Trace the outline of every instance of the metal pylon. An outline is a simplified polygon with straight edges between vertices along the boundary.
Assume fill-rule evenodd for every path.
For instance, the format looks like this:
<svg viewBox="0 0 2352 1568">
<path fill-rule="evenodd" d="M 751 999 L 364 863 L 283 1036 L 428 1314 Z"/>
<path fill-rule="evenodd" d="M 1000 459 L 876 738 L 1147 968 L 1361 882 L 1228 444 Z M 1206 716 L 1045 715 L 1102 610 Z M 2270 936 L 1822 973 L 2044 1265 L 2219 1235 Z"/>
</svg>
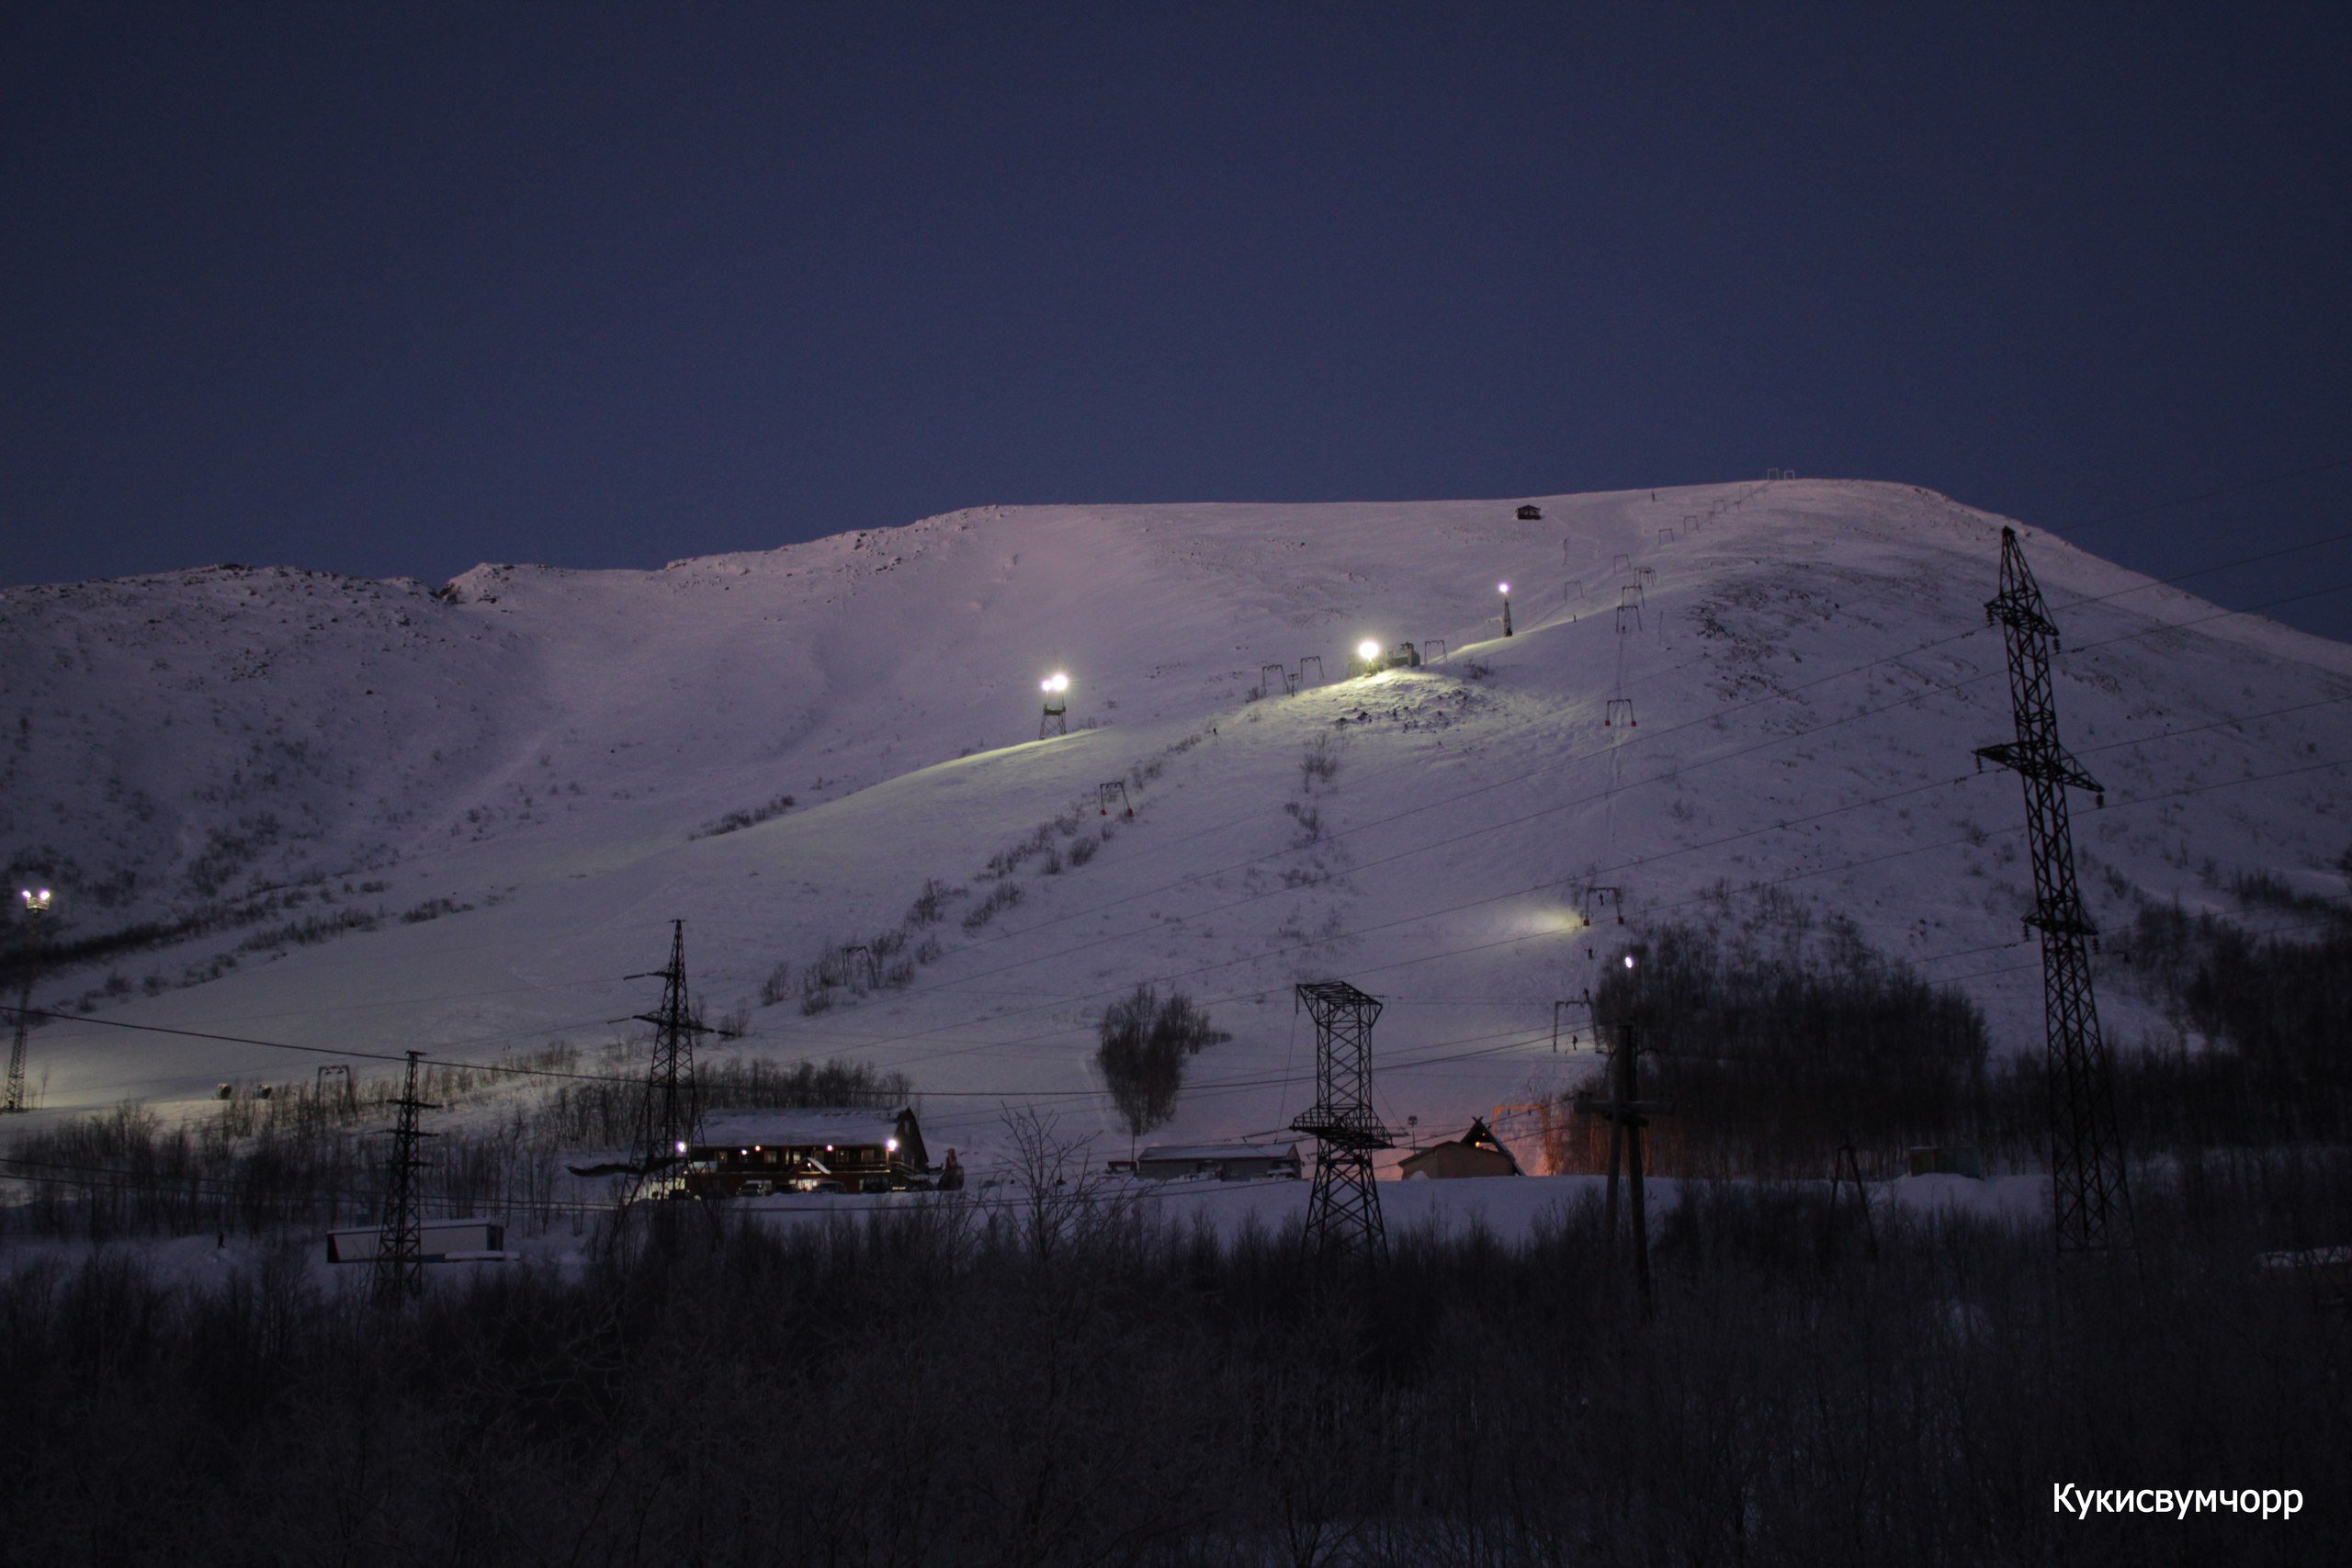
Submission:
<svg viewBox="0 0 2352 1568">
<path fill-rule="evenodd" d="M 2003 528 L 1999 593 L 1986 604 L 1988 621 L 2004 626 L 2016 740 L 1978 749 L 1976 756 L 2016 771 L 2023 783 L 2035 883 L 2035 903 L 2024 923 L 2040 932 L 2044 971 L 2047 1085 L 2056 1247 L 2061 1253 L 2131 1247 L 2133 1230 L 2122 1145 L 2115 1117 L 2109 1061 L 2097 1014 L 2087 959 L 2095 930 L 2085 913 L 2076 883 L 2066 788 L 2102 789 L 2064 749 L 2058 736 L 2050 660 L 2061 641 L 2013 529 Z"/>
<path fill-rule="evenodd" d="M 12 1045 L 7 1068 L 4 1098 L 0 1098 L 0 1113 L 20 1113 L 26 1110 L 28 1034 L 31 1017 L 30 1005 L 34 978 L 39 966 L 41 918 L 47 909 L 50 894 L 44 890 L 37 896 L 28 890 L 22 896 L 26 915 L 24 967 L 14 1022 Z"/>
<path fill-rule="evenodd" d="M 13 1042 L 8 1062 L 4 1098 L 0 1098 L 0 1113 L 18 1113 L 26 1110 L 26 1068 L 34 962 L 28 940 L 25 969 L 14 1021 Z"/>
<path fill-rule="evenodd" d="M 1292 1122 L 1293 1130 L 1317 1137 L 1319 1146 L 1304 1239 L 1308 1253 L 1385 1260 L 1385 1226 L 1371 1159 L 1373 1151 L 1394 1146 L 1372 1105 L 1368 1035 L 1383 1007 L 1377 999 L 1341 981 L 1299 984 L 1295 997 L 1311 1013 L 1317 1029 L 1317 1097 L 1314 1105 Z"/>
<path fill-rule="evenodd" d="M 424 1164 L 417 1155 L 417 1139 L 433 1134 L 419 1130 L 418 1112 L 437 1107 L 419 1100 L 417 1093 L 420 1051 L 409 1051 L 402 1096 L 394 1103 L 398 1113 L 395 1126 L 385 1130 L 395 1140 L 387 1172 L 387 1188 L 373 1272 L 374 1292 L 379 1301 L 395 1304 L 416 1297 L 422 1291 L 421 1208 L 417 1176 Z"/>
<path fill-rule="evenodd" d="M 634 1016 L 655 1026 L 654 1048 L 640 1120 L 639 1156 L 639 1190 L 658 1174 L 679 1164 L 695 1136 L 700 1122 L 700 1107 L 694 1072 L 693 1038 L 707 1028 L 691 1017 L 683 953 L 683 920 L 673 920 L 673 952 L 666 968 L 628 978 L 660 977 L 665 982 L 661 1000 L 654 1011 Z"/>
</svg>

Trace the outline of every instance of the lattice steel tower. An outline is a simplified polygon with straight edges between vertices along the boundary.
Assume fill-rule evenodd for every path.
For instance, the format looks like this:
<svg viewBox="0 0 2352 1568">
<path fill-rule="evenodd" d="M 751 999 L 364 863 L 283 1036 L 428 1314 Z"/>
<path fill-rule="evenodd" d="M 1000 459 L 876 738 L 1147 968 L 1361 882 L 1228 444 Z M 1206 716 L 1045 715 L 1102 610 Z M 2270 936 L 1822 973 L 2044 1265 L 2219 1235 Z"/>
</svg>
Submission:
<svg viewBox="0 0 2352 1568">
<path fill-rule="evenodd" d="M 693 1037 L 707 1030 L 690 1014 L 683 953 L 683 920 L 674 920 L 672 955 L 666 969 L 628 978 L 661 977 L 665 984 L 657 1010 L 635 1017 L 656 1026 L 654 1048 L 640 1121 L 639 1177 L 646 1179 L 681 1161 L 699 1125 L 700 1108 L 694 1073 Z"/>
<path fill-rule="evenodd" d="M 1319 1146 L 1305 1234 L 1307 1251 L 1349 1257 L 1361 1254 L 1376 1262 L 1385 1258 L 1385 1227 L 1371 1160 L 1373 1151 L 1394 1146 L 1372 1105 L 1368 1036 L 1383 1007 L 1380 1001 L 1342 981 L 1299 984 L 1295 996 L 1309 1010 L 1317 1028 L 1317 1098 L 1314 1105 L 1293 1122 L 1292 1130 L 1317 1137 Z"/>
<path fill-rule="evenodd" d="M 2087 955 L 2096 931 L 2086 915 L 2076 883 L 2066 788 L 2101 791 L 2101 784 L 2064 750 L 2058 736 L 2050 662 L 2061 641 L 2013 529 L 2003 528 L 1999 594 L 1986 604 L 1988 621 L 2004 626 L 2016 741 L 1977 749 L 1976 756 L 2017 771 L 2023 783 L 2035 883 L 2035 904 L 2024 923 L 2040 931 L 2044 970 L 2047 1080 L 2056 1245 L 2061 1253 L 2132 1246 L 2132 1225 L 2122 1145 L 2115 1120 L 2108 1053 L 2099 1030 Z"/>
<path fill-rule="evenodd" d="M 19 895 L 26 917 L 22 980 L 16 1014 L 4 1098 L 0 1098 L 0 1113 L 22 1113 L 26 1108 L 26 1074 L 28 1034 L 32 1015 L 30 1006 L 34 978 L 40 964 L 40 920 L 50 908 L 52 894 L 46 886 L 37 890 L 27 888 Z"/>
<path fill-rule="evenodd" d="M 418 1112 L 437 1107 L 420 1100 L 417 1094 L 420 1051 L 407 1051 L 406 1075 L 401 1098 L 394 1102 L 398 1114 L 395 1127 L 384 1130 L 395 1140 L 387 1172 L 387 1189 L 373 1271 L 373 1291 L 379 1301 L 395 1304 L 420 1295 L 423 1284 L 420 1202 L 418 1175 L 424 1163 L 417 1156 L 417 1140 L 433 1134 L 419 1130 Z"/>
</svg>

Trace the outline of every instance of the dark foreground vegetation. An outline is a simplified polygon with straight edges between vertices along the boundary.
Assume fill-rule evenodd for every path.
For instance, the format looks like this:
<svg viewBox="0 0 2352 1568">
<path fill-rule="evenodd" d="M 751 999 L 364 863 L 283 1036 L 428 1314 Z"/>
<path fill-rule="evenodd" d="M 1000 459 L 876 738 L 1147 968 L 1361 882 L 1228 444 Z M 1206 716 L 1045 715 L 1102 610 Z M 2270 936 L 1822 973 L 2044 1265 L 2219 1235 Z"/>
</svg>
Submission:
<svg viewBox="0 0 2352 1568">
<path fill-rule="evenodd" d="M 2342 1562 L 2352 1551 L 2346 1317 L 2298 1274 L 2256 1269 L 2261 1250 L 2352 1236 L 2352 1166 L 2284 1156 L 2210 1162 L 2142 1187 L 2139 1267 L 2054 1266 L 2043 1222 L 1878 1213 L 1875 1263 L 1853 1223 L 1835 1233 L 1818 1189 L 1693 1183 L 1657 1220 L 1658 1308 L 1645 1322 L 1605 1266 L 1595 1210 L 1566 1208 L 1519 1246 L 1483 1235 L 1403 1235 L 1376 1276 L 1310 1269 L 1287 1232 L 1219 1240 L 1165 1223 L 1157 1205 L 939 1197 L 887 1216 L 777 1231 L 674 1203 L 631 1234 L 605 1233 L 579 1277 L 522 1265 L 435 1280 L 423 1303 L 388 1313 L 318 1276 L 306 1246 L 213 1286 L 166 1288 L 126 1251 L 14 1266 L 0 1285 L 8 1561 L 50 1563 L 1125 1564 Z M 2292 1521 L 2055 1515 L 2053 1485 L 2107 1487 L 2301 1487 L 2306 1504 Z"/>
<path fill-rule="evenodd" d="M 1748 924 L 1664 925 L 1627 950 L 1635 965 L 1607 964 L 1592 998 L 1606 1038 L 1637 1032 L 1645 1089 L 1675 1104 L 1649 1133 L 1651 1168 L 1663 1176 L 1826 1178 L 1840 1145 L 1851 1143 L 1873 1175 L 1900 1172 L 1906 1148 L 1958 1145 L 1982 1151 L 1988 1170 L 2046 1171 L 2049 1125 L 2045 1063 L 2038 1047 L 1994 1063 L 1982 1012 L 1956 987 L 1933 984 L 1867 945 L 1850 921 L 1816 919 L 1792 900 L 1769 901 Z M 2149 904 L 2112 937 L 2098 984 L 2152 1001 L 2171 1027 L 2170 1039 L 2109 1037 L 2114 1095 L 2125 1145 L 2143 1156 L 2193 1156 L 2204 1150 L 2340 1145 L 2352 1127 L 2352 915 L 2332 901 L 2301 898 L 2286 906 L 2306 920 L 2288 935 L 2247 933 L 2227 919 Z M 1559 1107 L 1545 1125 L 1546 1154 L 1555 1170 L 1605 1169 L 1607 1126 Z M 2012 962 L 2030 966 L 2037 955 L 2023 943 Z M 2240 878 L 2241 897 L 2262 882 Z"/>
</svg>

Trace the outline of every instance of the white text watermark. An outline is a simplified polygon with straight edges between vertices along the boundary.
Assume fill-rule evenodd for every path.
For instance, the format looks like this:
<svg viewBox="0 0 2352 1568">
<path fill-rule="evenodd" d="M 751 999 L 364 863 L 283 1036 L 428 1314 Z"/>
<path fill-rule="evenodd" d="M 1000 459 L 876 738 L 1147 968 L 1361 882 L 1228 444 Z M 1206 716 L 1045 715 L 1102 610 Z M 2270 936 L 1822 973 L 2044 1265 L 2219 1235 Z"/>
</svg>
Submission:
<svg viewBox="0 0 2352 1568">
<path fill-rule="evenodd" d="M 2093 1514 L 2143 1514 L 2184 1519 L 2192 1513 L 2231 1512 L 2265 1518 L 2291 1518 L 2303 1506 L 2303 1495 L 2299 1489 L 2119 1489 L 2086 1488 L 2071 1484 L 2053 1484 L 2053 1513 L 2070 1513 L 2082 1519 Z"/>
</svg>

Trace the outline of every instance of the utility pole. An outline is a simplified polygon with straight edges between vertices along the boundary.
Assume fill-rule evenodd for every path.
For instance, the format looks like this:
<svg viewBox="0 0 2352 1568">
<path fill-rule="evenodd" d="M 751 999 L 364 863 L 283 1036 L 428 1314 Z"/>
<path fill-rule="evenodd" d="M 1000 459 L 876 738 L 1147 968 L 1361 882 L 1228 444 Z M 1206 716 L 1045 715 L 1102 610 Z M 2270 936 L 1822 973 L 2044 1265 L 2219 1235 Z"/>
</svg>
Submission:
<svg viewBox="0 0 2352 1568">
<path fill-rule="evenodd" d="M 1833 1179 L 1830 1195 L 1826 1241 L 1833 1251 L 1837 1243 L 1838 1221 L 1841 1190 L 1849 1181 L 1864 1230 L 1867 1259 L 1874 1265 L 1878 1260 L 1878 1251 L 1867 1192 L 1860 1171 L 1858 1152 L 1849 1134 L 1844 1136 L 1833 1157 Z"/>
<path fill-rule="evenodd" d="M 39 966 L 41 919 L 50 908 L 53 897 L 51 888 L 23 889 L 20 896 L 26 914 L 24 968 L 16 1016 L 4 1100 L 0 1100 L 0 1113 L 20 1113 L 26 1111 L 26 1064 L 32 985 Z"/>
<path fill-rule="evenodd" d="M 1383 1007 L 1377 999 L 1344 982 L 1329 981 L 1297 985 L 1295 999 L 1311 1012 L 1317 1030 L 1317 1097 L 1314 1105 L 1293 1122 L 1292 1130 L 1317 1137 L 1319 1149 L 1303 1241 L 1309 1255 L 1363 1256 L 1374 1265 L 1386 1259 L 1385 1226 L 1371 1159 L 1372 1151 L 1395 1146 L 1372 1105 L 1369 1034 Z"/>
<path fill-rule="evenodd" d="M 2087 956 L 2097 931 L 2086 916 L 2076 883 L 2066 788 L 2092 790 L 2103 805 L 2102 786 L 2064 750 L 2058 735 L 2050 662 L 2061 641 L 2013 529 L 2003 528 L 1999 593 L 1986 604 L 1987 621 L 2003 626 L 2016 739 L 1976 750 L 1976 757 L 2014 770 L 2023 782 L 2035 886 L 2035 904 L 2023 923 L 2040 932 L 2044 972 L 2047 1100 L 2050 1122 L 2055 1246 L 2060 1255 L 2132 1247 L 2133 1228 L 2123 1150 L 2113 1105 L 2109 1058 L 2097 1015 Z"/>
<path fill-rule="evenodd" d="M 417 1139 L 434 1134 L 419 1130 L 418 1112 L 439 1108 L 418 1100 L 418 1065 L 422 1053 L 412 1049 L 408 1053 L 403 1093 L 395 1103 L 398 1113 L 395 1127 L 381 1130 L 394 1138 L 373 1274 L 374 1294 L 379 1303 L 394 1306 L 420 1295 L 423 1287 L 421 1225 L 418 1175 L 423 1164 L 417 1154 Z"/>
<path fill-rule="evenodd" d="M 664 970 L 628 976 L 633 978 L 661 977 L 664 983 L 662 998 L 654 1011 L 634 1016 L 656 1026 L 654 1047 L 640 1122 L 639 1191 L 658 1173 L 681 1162 L 700 1124 L 700 1107 L 694 1076 L 693 1036 L 708 1031 L 690 1015 L 683 953 L 683 920 L 674 920 L 671 959 Z"/>
<path fill-rule="evenodd" d="M 1642 1132 L 1652 1116 L 1672 1112 L 1671 1101 L 1639 1100 L 1637 1090 L 1638 1031 L 1628 1023 L 1614 1026 L 1615 1044 L 1611 1051 L 1612 1090 L 1610 1100 L 1599 1100 L 1589 1091 L 1578 1094 L 1574 1108 L 1580 1113 L 1607 1118 L 1611 1128 L 1605 1205 L 1604 1247 L 1612 1268 L 1616 1255 L 1621 1167 L 1630 1188 L 1630 1214 L 1639 1302 L 1645 1317 L 1652 1308 L 1652 1286 L 1646 1246 L 1645 1192 Z"/>
</svg>

